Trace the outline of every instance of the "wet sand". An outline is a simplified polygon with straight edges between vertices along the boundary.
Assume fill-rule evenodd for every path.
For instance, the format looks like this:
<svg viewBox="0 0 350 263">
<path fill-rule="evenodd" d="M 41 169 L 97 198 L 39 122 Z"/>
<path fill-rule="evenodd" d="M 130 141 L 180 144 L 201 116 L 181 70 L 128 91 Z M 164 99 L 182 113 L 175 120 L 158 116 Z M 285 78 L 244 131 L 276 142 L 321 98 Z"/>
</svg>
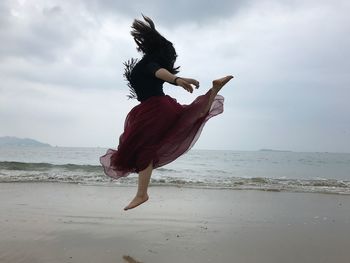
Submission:
<svg viewBox="0 0 350 263">
<path fill-rule="evenodd" d="M 171 187 L 150 187 L 150 201 L 137 208 L 126 212 L 122 210 L 131 199 L 136 191 L 135 187 L 110 187 L 55 183 L 1 183 L 0 191 L 0 263 L 21 262 L 42 263 L 69 262 L 119 263 L 132 262 L 152 263 L 205 262 L 245 262 L 254 263 L 317 262 L 348 263 L 350 258 L 350 196 L 322 194 L 227 190 L 195 189 Z"/>
</svg>

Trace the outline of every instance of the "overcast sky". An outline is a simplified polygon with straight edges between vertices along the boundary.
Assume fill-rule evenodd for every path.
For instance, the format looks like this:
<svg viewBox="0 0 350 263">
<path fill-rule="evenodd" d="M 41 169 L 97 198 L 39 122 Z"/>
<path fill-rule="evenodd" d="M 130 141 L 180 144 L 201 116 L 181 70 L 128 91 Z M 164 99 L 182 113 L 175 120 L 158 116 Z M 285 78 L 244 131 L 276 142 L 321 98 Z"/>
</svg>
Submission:
<svg viewBox="0 0 350 263">
<path fill-rule="evenodd" d="M 130 27 L 134 18 L 141 18 L 141 13 L 151 17 L 159 31 L 175 45 L 178 55 L 177 65 L 181 66 L 180 76 L 197 78 L 201 84 L 200 89 L 191 94 L 180 87 L 165 84 L 163 92 L 176 98 L 180 103 L 187 104 L 208 90 L 212 79 L 229 74 L 236 76 L 220 93 L 225 97 L 224 113 L 208 121 L 194 149 L 255 150 L 265 148 L 306 151 L 350 152 L 350 5 L 348 0 L 288 0 L 192 1 L 180 0 L 176 1 L 62 0 L 0 0 L 0 136 L 28 137 L 59 146 L 85 146 L 116 147 L 127 114 L 139 101 L 127 99 L 128 89 L 123 78 L 123 62 L 132 57 L 139 57 L 130 33 Z"/>
</svg>

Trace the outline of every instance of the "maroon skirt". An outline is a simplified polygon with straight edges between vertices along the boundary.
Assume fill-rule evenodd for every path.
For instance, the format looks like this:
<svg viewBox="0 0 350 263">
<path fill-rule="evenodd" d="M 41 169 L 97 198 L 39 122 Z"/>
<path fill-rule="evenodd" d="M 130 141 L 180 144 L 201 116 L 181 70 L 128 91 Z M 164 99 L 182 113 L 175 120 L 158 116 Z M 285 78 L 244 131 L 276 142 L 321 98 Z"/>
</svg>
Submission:
<svg viewBox="0 0 350 263">
<path fill-rule="evenodd" d="M 203 114 L 209 102 L 211 91 L 210 89 L 206 94 L 198 96 L 190 105 L 181 105 L 173 98 L 168 95 L 162 96 L 154 96 L 147 99 L 136 106 L 129 112 L 125 120 L 124 127 L 124 131 L 119 138 L 119 144 L 116 150 L 112 149 L 108 149 L 106 154 L 100 157 L 100 162 L 104 169 L 105 174 L 116 179 L 127 176 L 131 173 L 137 173 L 146 168 L 153 160 L 153 168 L 157 168 L 165 165 L 173 161 L 191 149 L 198 139 L 205 124 L 210 118 L 223 112 L 224 97 L 217 94 L 208 112 Z"/>
</svg>

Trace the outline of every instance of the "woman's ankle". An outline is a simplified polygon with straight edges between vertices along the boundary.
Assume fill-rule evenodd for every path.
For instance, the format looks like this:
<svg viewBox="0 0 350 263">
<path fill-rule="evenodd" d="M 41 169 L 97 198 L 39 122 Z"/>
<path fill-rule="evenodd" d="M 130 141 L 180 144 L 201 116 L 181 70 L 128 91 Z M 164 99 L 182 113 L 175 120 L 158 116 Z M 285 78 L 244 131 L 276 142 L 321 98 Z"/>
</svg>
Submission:
<svg viewBox="0 0 350 263">
<path fill-rule="evenodd" d="M 148 193 L 146 192 L 137 192 L 136 197 L 142 198 L 147 197 L 148 197 Z"/>
</svg>

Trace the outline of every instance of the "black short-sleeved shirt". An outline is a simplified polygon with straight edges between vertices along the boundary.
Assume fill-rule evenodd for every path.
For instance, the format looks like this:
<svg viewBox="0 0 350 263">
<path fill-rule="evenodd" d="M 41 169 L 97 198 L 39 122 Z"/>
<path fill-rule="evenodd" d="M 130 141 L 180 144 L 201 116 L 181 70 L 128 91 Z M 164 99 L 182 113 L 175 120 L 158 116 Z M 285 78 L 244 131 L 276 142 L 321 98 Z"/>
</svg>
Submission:
<svg viewBox="0 0 350 263">
<path fill-rule="evenodd" d="M 130 78 L 130 83 L 135 91 L 137 96 L 137 100 L 142 102 L 150 97 L 155 96 L 163 96 L 165 95 L 163 91 L 163 85 L 164 81 L 156 77 L 155 73 L 158 69 L 162 68 L 160 64 L 145 55 L 134 67 L 131 73 Z"/>
</svg>

